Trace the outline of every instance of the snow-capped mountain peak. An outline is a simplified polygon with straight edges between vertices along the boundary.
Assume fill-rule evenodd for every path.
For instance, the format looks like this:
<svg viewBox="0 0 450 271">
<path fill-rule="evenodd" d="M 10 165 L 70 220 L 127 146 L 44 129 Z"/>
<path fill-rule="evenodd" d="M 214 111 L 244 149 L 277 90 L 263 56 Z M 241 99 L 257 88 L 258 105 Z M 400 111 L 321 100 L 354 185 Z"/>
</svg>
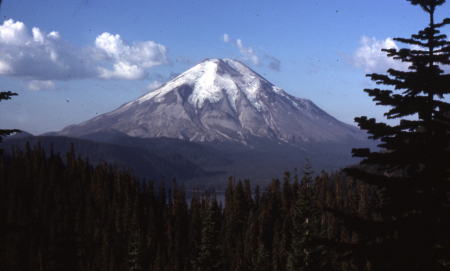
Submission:
<svg viewBox="0 0 450 271">
<path fill-rule="evenodd" d="M 261 110 L 263 105 L 257 100 L 257 94 L 263 84 L 271 85 L 268 81 L 240 62 L 232 59 L 208 59 L 193 67 L 157 89 L 139 98 L 137 102 L 141 103 L 151 99 L 157 102 L 163 102 L 166 94 L 178 87 L 185 85 L 190 85 L 193 89 L 192 93 L 189 97 L 189 103 L 200 109 L 205 102 L 216 103 L 226 97 L 235 110 L 238 96 L 241 92 L 247 98 L 256 109 Z M 280 88 L 272 86 L 274 91 L 281 92 Z"/>
<path fill-rule="evenodd" d="M 256 137 L 293 143 L 304 142 L 346 141 L 352 138 L 363 138 L 363 134 L 355 127 L 340 122 L 322 110 L 309 100 L 298 98 L 290 95 L 280 88 L 275 86 L 239 61 L 228 59 L 207 59 L 151 92 L 114 110 L 77 125 L 70 126 L 61 131 L 61 135 L 79 136 L 105 130 L 116 130 L 130 136 L 143 137 L 163 137 L 178 138 L 193 141 L 233 141 L 247 144 L 250 139 Z"/>
</svg>

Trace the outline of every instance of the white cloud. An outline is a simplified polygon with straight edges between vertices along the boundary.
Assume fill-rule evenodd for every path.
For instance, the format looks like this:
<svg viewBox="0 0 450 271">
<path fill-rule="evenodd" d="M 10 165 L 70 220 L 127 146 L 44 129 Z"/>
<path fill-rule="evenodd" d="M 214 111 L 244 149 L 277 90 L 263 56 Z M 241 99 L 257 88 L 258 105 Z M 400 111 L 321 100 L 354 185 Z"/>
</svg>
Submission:
<svg viewBox="0 0 450 271">
<path fill-rule="evenodd" d="M 50 90 L 55 88 L 55 85 L 53 81 L 47 80 L 32 80 L 28 82 L 27 87 L 30 90 L 35 90 L 33 91 L 40 90 Z"/>
<path fill-rule="evenodd" d="M 39 28 L 33 27 L 32 29 L 32 33 L 33 39 L 36 43 L 43 44 L 44 42 L 44 37 L 42 32 L 41 32 Z"/>
<path fill-rule="evenodd" d="M 370 73 L 382 73 L 386 72 L 390 68 L 403 71 L 407 71 L 411 63 L 405 63 L 387 56 L 386 52 L 380 50 L 385 49 L 389 49 L 393 48 L 398 50 L 399 48 L 396 42 L 391 38 L 387 38 L 383 40 L 378 40 L 374 37 L 370 38 L 366 36 L 362 36 L 360 43 L 360 46 L 355 52 L 352 59 L 352 63 L 357 67 L 362 68 L 365 72 Z M 440 69 L 443 69 L 445 73 L 450 73 L 450 65 L 441 65 Z M 411 45 L 409 48 L 413 50 L 425 50 L 417 45 Z M 0 71 L 2 67 L 0 62 Z"/>
<path fill-rule="evenodd" d="M 104 53 L 103 59 L 110 59 L 113 63 L 112 68 L 108 69 L 103 67 L 99 69 L 101 78 L 110 79 L 127 79 L 129 80 L 142 79 L 147 76 L 146 69 L 167 63 L 166 52 L 167 54 L 167 49 L 162 45 L 151 41 L 139 42 L 131 44 L 131 45 L 124 42 L 118 34 L 114 35 L 106 32 L 97 37 L 95 43 L 97 49 Z"/>
<path fill-rule="evenodd" d="M 271 69 L 275 71 L 280 71 L 281 67 L 281 61 L 278 59 L 270 55 L 264 53 L 258 52 L 251 47 L 244 45 L 243 41 L 239 38 L 233 41 L 231 39 L 229 35 L 226 32 L 223 36 L 223 40 L 225 43 L 229 43 L 234 46 L 238 49 L 242 59 L 251 63 L 258 66 L 266 66 Z"/>
<path fill-rule="evenodd" d="M 60 37 L 59 33 L 55 31 L 50 32 L 47 36 L 50 38 L 55 39 L 59 39 Z"/>
<path fill-rule="evenodd" d="M 28 39 L 27 35 L 28 36 L 26 27 L 23 23 L 18 21 L 16 22 L 10 19 L 11 20 L 6 20 L 0 27 L 0 39 L 2 43 L 9 44 L 20 44 L 24 42 Z"/>
<path fill-rule="evenodd" d="M 92 77 L 94 77 L 96 72 L 92 65 L 92 61 L 85 50 L 74 48 L 67 43 L 60 39 L 59 33 L 53 32 L 46 34 L 36 27 L 29 31 L 24 23 L 10 19 L 5 21 L 0 27 L 0 75 L 15 76 L 31 80 L 65 80 Z"/>
<path fill-rule="evenodd" d="M 145 41 L 128 44 L 119 35 L 115 35 L 105 32 L 97 37 L 94 45 L 80 48 L 74 46 L 63 40 L 58 32 L 54 31 L 47 33 L 36 27 L 29 30 L 23 22 L 10 19 L 3 22 L 0 26 L 0 75 L 13 76 L 28 80 L 30 89 L 52 88 L 48 82 L 56 80 L 67 80 L 92 78 L 133 80 L 146 78 L 149 68 L 167 63 L 167 49 L 162 45 L 152 41 Z M 42 82 L 48 83 L 43 85 Z"/>
<path fill-rule="evenodd" d="M 230 41 L 230 38 L 228 34 L 226 33 L 224 33 L 223 36 L 223 40 L 226 44 L 227 43 Z"/>
<path fill-rule="evenodd" d="M 136 65 L 131 64 L 126 62 L 119 61 L 113 65 L 113 69 L 111 70 L 101 67 L 99 67 L 99 74 L 100 78 L 105 79 L 120 79 L 133 80 L 142 79 L 146 77 L 147 73 L 141 68 Z"/>
<path fill-rule="evenodd" d="M 387 38 L 383 40 L 378 40 L 374 37 L 370 38 L 366 36 L 363 36 L 360 41 L 360 45 L 354 54 L 353 59 L 353 64 L 358 67 L 363 69 L 365 72 L 372 73 L 386 72 L 390 68 L 401 70 L 407 70 L 408 64 L 391 58 L 386 55 L 386 52 L 380 50 L 385 49 L 399 49 L 395 41 L 391 38 Z"/>
<path fill-rule="evenodd" d="M 236 41 L 236 45 L 238 48 L 241 54 L 244 58 L 244 59 L 249 61 L 255 65 L 259 65 L 260 63 L 259 57 L 258 56 L 253 49 L 254 48 L 244 46 L 244 45 L 241 39 L 237 39 Z"/>
</svg>

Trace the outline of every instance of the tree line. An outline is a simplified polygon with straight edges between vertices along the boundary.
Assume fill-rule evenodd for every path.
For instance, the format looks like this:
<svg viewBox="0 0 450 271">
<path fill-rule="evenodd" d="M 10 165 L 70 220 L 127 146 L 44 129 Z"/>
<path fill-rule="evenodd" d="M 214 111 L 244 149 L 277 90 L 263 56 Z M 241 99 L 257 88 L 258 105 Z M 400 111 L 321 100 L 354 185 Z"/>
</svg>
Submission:
<svg viewBox="0 0 450 271">
<path fill-rule="evenodd" d="M 349 181 L 341 174 L 330 175 L 325 173 L 313 178 L 309 171 L 302 175 L 285 173 L 283 180 L 273 180 L 266 188 L 252 187 L 249 181 L 241 181 L 230 178 L 223 201 L 219 201 L 213 191 L 199 191 L 187 196 L 184 187 L 173 182 L 170 186 L 139 182 L 129 174 L 106 164 L 94 166 L 70 152 L 64 157 L 51 153 L 47 154 L 37 147 L 17 152 L 12 156 L 0 157 L 0 260 L 3 270 L 243 270 L 316 270 L 323 268 L 331 270 L 351 270 L 355 263 L 338 250 L 336 244 L 343 242 L 358 242 L 358 236 L 352 231 L 342 226 L 330 210 L 340 210 L 368 218 L 372 215 L 371 208 L 376 202 L 376 195 L 368 186 Z"/>
<path fill-rule="evenodd" d="M 64 157 L 52 153 L 48 154 L 38 147 L 17 152 L 12 156 L 0 157 L 0 262 L 3 270 L 97 270 L 351 270 L 382 270 L 374 267 L 384 264 L 386 268 L 395 263 L 402 264 L 409 251 L 398 251 L 390 257 L 373 260 L 366 259 L 367 251 L 361 250 L 371 238 L 361 234 L 354 224 L 349 227 L 345 218 L 350 215 L 353 220 L 382 220 L 377 208 L 382 206 L 382 194 L 372 186 L 356 181 L 341 173 L 329 174 L 323 173 L 314 178 L 308 169 L 301 174 L 286 172 L 281 180 L 276 179 L 264 187 L 252 187 L 250 181 L 229 179 L 223 200 L 219 200 L 213 191 L 200 191 L 187 195 L 183 186 L 174 182 L 170 185 L 139 182 L 131 175 L 107 164 L 91 165 L 71 152 Z M 450 261 L 449 254 L 436 255 L 433 260 L 436 265 L 448 270 Z M 433 233 L 448 242 L 448 229 Z M 411 225 L 411 230 L 420 230 L 419 225 Z"/>
</svg>

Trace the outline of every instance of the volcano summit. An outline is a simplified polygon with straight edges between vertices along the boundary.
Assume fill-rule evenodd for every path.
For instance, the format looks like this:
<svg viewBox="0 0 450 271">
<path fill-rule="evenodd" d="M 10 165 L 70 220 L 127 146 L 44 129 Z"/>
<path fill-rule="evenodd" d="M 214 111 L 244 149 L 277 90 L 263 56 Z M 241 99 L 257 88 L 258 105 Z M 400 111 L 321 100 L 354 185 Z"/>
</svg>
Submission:
<svg viewBox="0 0 450 271">
<path fill-rule="evenodd" d="M 77 137 L 102 131 L 115 130 L 130 136 L 143 138 L 164 137 L 182 139 L 196 142 L 229 141 L 249 144 L 252 138 L 261 138 L 289 143 L 324 142 L 338 142 L 356 140 L 361 140 L 364 136 L 357 128 L 338 121 L 308 100 L 294 97 L 271 83 L 242 63 L 231 59 L 207 59 L 156 89 L 135 100 L 125 104 L 114 110 L 77 125 L 68 126 L 57 134 Z"/>
<path fill-rule="evenodd" d="M 350 156 L 353 147 L 370 147 L 375 145 L 367 140 L 367 136 L 357 128 L 339 121 L 321 109 L 309 100 L 295 97 L 270 82 L 239 61 L 228 59 L 207 59 L 156 89 L 111 111 L 79 124 L 69 126 L 60 131 L 34 139 L 48 144 L 43 145 L 57 147 L 62 154 L 71 146 L 69 142 L 74 142 L 79 153 L 93 161 L 105 161 L 123 166 L 141 177 L 159 180 L 169 180 L 173 178 L 203 185 L 223 185 L 229 175 L 243 179 L 247 178 L 259 183 L 267 182 L 283 173 L 303 166 L 307 158 L 315 170 L 336 170 L 358 161 Z"/>
</svg>

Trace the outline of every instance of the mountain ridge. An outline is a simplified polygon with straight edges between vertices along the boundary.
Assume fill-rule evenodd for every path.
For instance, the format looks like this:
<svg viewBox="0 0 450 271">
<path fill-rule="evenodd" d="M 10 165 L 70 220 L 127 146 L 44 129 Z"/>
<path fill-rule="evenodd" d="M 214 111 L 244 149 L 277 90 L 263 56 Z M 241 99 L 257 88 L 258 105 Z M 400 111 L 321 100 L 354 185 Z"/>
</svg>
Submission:
<svg viewBox="0 0 450 271">
<path fill-rule="evenodd" d="M 105 130 L 116 130 L 130 136 L 145 138 L 160 137 L 176 138 L 197 142 L 232 141 L 251 145 L 250 139 L 255 136 L 293 144 L 309 142 L 339 142 L 357 140 L 364 140 L 364 134 L 355 127 L 339 121 L 318 107 L 310 100 L 294 97 L 270 82 L 239 61 L 228 59 L 206 59 L 158 88 L 112 111 L 76 125 L 69 126 L 55 134 L 77 137 Z"/>
<path fill-rule="evenodd" d="M 120 156 L 119 149 L 128 154 L 138 149 L 137 154 L 151 162 L 150 166 L 158 165 L 152 157 L 161 157 L 169 164 L 179 169 L 176 176 L 165 171 L 160 174 L 166 181 L 172 176 L 191 185 L 224 186 L 228 177 L 233 176 L 243 179 L 250 179 L 261 184 L 281 176 L 283 172 L 301 168 L 308 159 L 317 173 L 323 170 L 333 171 L 358 162 L 351 155 L 351 149 L 357 147 L 373 147 L 374 143 L 367 140 L 367 135 L 356 127 L 342 122 L 327 113 L 309 100 L 296 97 L 274 85 L 239 61 L 228 59 L 207 59 L 184 72 L 156 89 L 120 106 L 115 110 L 105 113 L 79 124 L 71 125 L 58 132 L 50 133 L 46 135 L 70 137 L 78 143 L 78 139 L 89 140 L 79 145 L 87 157 L 99 158 L 98 153 L 89 153 L 91 142 L 101 144 L 106 148 L 103 152 L 105 161 L 118 161 L 128 168 L 134 168 L 144 178 L 147 171 L 146 164 L 136 159 L 124 159 Z M 48 142 L 52 141 L 51 137 L 42 139 Z M 131 160 L 140 165 L 136 167 Z"/>
</svg>

